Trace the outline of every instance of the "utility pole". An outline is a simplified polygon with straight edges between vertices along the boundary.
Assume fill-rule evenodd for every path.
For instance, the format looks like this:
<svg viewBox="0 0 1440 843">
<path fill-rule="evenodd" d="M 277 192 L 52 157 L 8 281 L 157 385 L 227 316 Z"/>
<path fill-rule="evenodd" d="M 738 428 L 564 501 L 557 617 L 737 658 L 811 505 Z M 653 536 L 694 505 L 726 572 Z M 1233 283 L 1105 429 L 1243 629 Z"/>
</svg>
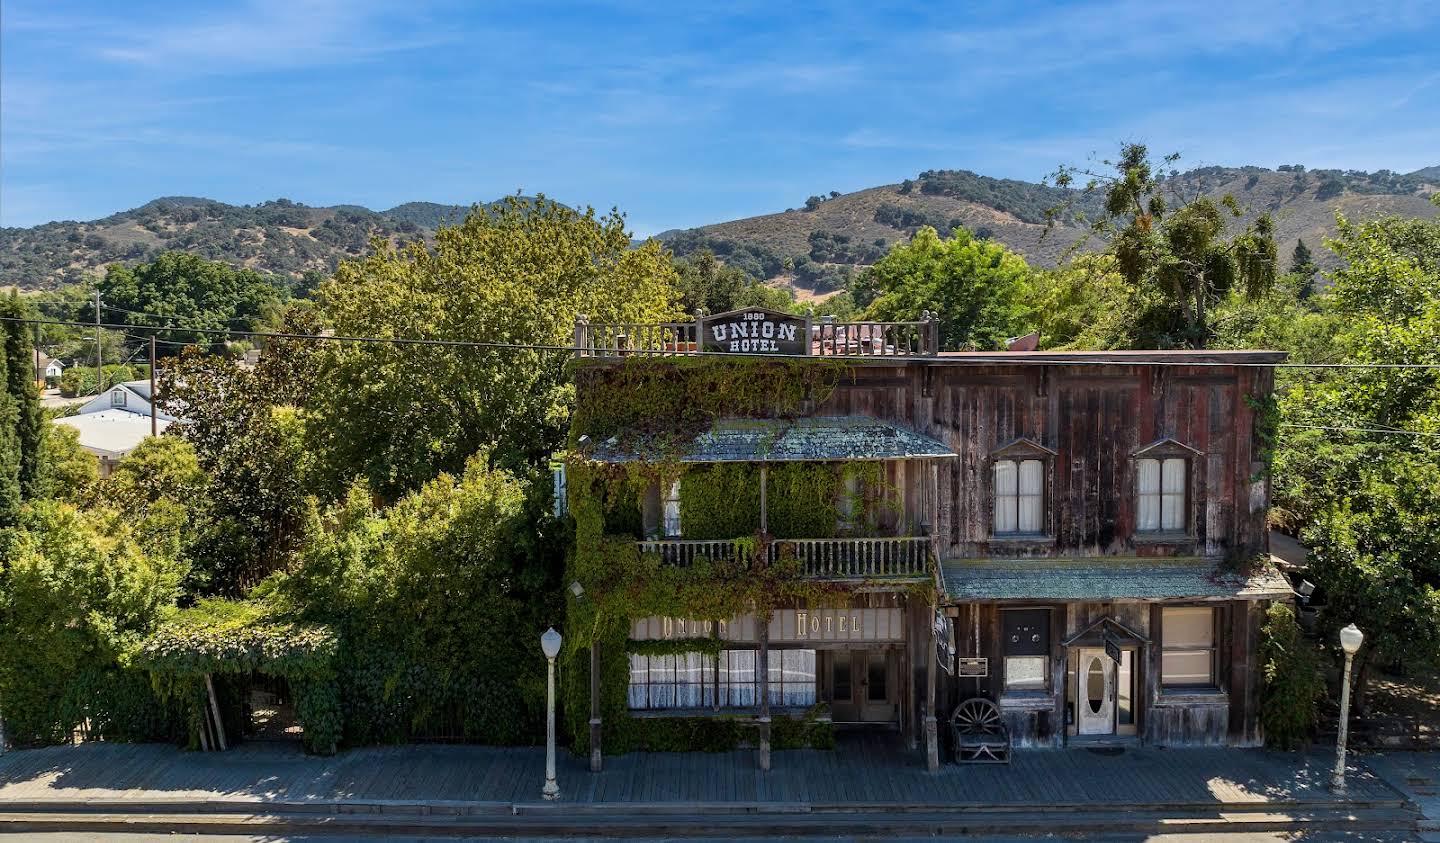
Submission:
<svg viewBox="0 0 1440 843">
<path fill-rule="evenodd" d="M 101 340 L 101 305 L 100 292 L 97 285 L 95 292 L 95 331 L 96 351 L 97 395 L 104 391 Z"/>
<path fill-rule="evenodd" d="M 149 339 L 149 368 L 150 390 L 149 401 L 150 405 L 151 437 L 158 436 L 156 408 L 158 397 L 156 390 L 156 339 L 153 332 Z"/>
</svg>

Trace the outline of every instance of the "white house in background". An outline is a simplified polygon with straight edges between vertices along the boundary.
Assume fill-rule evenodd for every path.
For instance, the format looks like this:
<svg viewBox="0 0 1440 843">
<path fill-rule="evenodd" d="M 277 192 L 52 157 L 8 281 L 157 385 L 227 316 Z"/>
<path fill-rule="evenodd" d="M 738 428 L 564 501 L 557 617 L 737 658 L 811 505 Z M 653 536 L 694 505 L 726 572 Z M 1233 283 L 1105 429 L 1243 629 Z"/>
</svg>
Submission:
<svg viewBox="0 0 1440 843">
<path fill-rule="evenodd" d="M 39 375 L 37 379 L 44 384 L 57 383 L 62 375 L 65 365 L 61 360 L 52 358 L 42 352 L 37 353 Z"/>
<path fill-rule="evenodd" d="M 79 407 L 76 415 L 54 419 L 54 424 L 76 428 L 80 445 L 98 458 L 100 477 L 108 477 L 117 462 L 151 435 L 152 395 L 148 379 L 119 383 Z M 177 419 L 157 407 L 155 411 L 155 433 L 162 433 Z"/>
<path fill-rule="evenodd" d="M 112 411 L 119 411 L 140 415 L 148 418 L 151 412 L 151 399 L 150 384 L 148 380 L 137 380 L 117 384 L 80 407 L 78 413 L 82 415 Z M 156 415 L 158 419 L 170 421 L 175 418 L 156 407 Z"/>
<path fill-rule="evenodd" d="M 133 450 L 145 439 L 151 435 L 151 420 L 148 415 L 119 409 L 105 409 L 54 419 L 54 424 L 67 426 L 77 430 L 79 443 L 85 450 L 95 455 L 99 461 L 99 473 L 102 478 L 109 476 L 120 459 Z M 173 422 L 173 418 L 156 416 L 156 432 L 163 433 Z"/>
</svg>

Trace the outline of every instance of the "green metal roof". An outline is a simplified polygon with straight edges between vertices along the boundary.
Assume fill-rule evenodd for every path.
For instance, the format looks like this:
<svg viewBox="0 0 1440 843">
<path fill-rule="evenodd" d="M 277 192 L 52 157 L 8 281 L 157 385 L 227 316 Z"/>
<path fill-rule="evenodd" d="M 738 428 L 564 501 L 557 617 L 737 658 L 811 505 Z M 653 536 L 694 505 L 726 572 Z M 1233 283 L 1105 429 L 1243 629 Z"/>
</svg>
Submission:
<svg viewBox="0 0 1440 843">
<path fill-rule="evenodd" d="M 945 593 L 949 602 L 988 600 L 1045 600 L 1068 601 L 1119 599 L 1147 600 L 1164 599 L 1261 599 L 1288 598 L 1293 594 L 1288 583 L 1269 561 L 1249 575 L 1226 570 L 1220 560 L 1193 556 L 1157 558 L 1089 557 L 1002 559 L 989 558 L 945 560 L 941 566 Z"/>
<path fill-rule="evenodd" d="M 721 419 L 686 446 L 679 457 L 681 462 L 692 463 L 815 461 L 881 460 L 956 457 L 956 453 L 941 442 L 887 422 L 869 417 L 809 417 L 794 419 Z M 644 447 L 624 448 L 613 438 L 594 445 L 587 454 L 592 460 L 618 463 L 659 458 Z"/>
</svg>

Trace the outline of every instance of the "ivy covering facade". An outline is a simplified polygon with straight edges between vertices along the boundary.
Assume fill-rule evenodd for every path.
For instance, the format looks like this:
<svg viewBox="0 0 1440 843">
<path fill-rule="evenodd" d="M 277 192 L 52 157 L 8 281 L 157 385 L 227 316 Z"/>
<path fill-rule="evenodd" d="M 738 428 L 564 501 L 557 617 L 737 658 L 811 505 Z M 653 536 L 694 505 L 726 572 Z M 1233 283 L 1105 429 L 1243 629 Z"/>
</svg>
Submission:
<svg viewBox="0 0 1440 843">
<path fill-rule="evenodd" d="M 596 365 L 577 362 L 578 397 L 566 470 L 575 541 L 566 580 L 580 584 L 581 594 L 568 599 L 563 673 L 567 725 L 577 754 L 589 752 L 591 647 L 598 647 L 599 711 L 607 754 L 635 750 L 721 750 L 754 740 L 754 717 L 716 712 L 705 717 L 633 715 L 626 704 L 631 655 L 719 654 L 724 645 L 719 637 L 637 641 L 629 638 L 633 620 L 655 616 L 681 617 L 696 621 L 723 621 L 748 612 L 765 625 L 779 607 L 836 604 L 864 588 L 864 584 L 805 578 L 802 565 L 776 540 L 875 534 L 874 513 L 884 502 L 880 463 L 789 462 L 767 465 L 766 532 L 761 531 L 760 464 L 681 465 L 679 449 L 718 418 L 796 418 L 824 402 L 848 370 L 833 360 L 701 359 L 674 357 Z M 686 540 L 724 540 L 732 550 L 726 559 L 699 558 L 684 566 L 666 564 L 658 554 L 642 552 L 644 498 L 655 487 L 666 488 L 681 478 L 678 506 Z M 833 734 L 823 703 L 796 717 L 774 717 L 771 738 L 773 748 L 833 746 Z M 613 437 L 654 457 L 618 465 L 586 459 L 584 444 Z"/>
</svg>

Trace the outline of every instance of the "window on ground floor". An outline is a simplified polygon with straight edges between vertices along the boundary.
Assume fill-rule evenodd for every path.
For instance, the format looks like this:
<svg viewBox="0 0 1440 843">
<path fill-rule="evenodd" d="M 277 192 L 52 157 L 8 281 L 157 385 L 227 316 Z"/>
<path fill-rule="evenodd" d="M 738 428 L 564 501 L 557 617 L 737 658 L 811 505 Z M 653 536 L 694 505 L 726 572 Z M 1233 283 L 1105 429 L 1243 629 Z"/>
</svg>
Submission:
<svg viewBox="0 0 1440 843">
<path fill-rule="evenodd" d="M 1048 686 L 1048 675 L 1050 643 L 1049 634 L 1049 609 L 1018 609 L 1001 611 L 1004 663 L 1004 686 L 1007 691 L 1044 691 Z"/>
<path fill-rule="evenodd" d="M 1216 613 L 1212 607 L 1167 607 L 1162 610 L 1162 686 L 1167 689 L 1203 688 L 1216 686 Z"/>
<path fill-rule="evenodd" d="M 631 710 L 726 708 L 752 708 L 759 704 L 758 651 L 751 649 L 722 650 L 718 655 L 703 653 L 687 653 L 668 655 L 631 655 L 627 703 Z M 816 703 L 816 650 L 774 649 L 769 652 L 769 699 L 772 706 L 803 707 Z"/>
</svg>

